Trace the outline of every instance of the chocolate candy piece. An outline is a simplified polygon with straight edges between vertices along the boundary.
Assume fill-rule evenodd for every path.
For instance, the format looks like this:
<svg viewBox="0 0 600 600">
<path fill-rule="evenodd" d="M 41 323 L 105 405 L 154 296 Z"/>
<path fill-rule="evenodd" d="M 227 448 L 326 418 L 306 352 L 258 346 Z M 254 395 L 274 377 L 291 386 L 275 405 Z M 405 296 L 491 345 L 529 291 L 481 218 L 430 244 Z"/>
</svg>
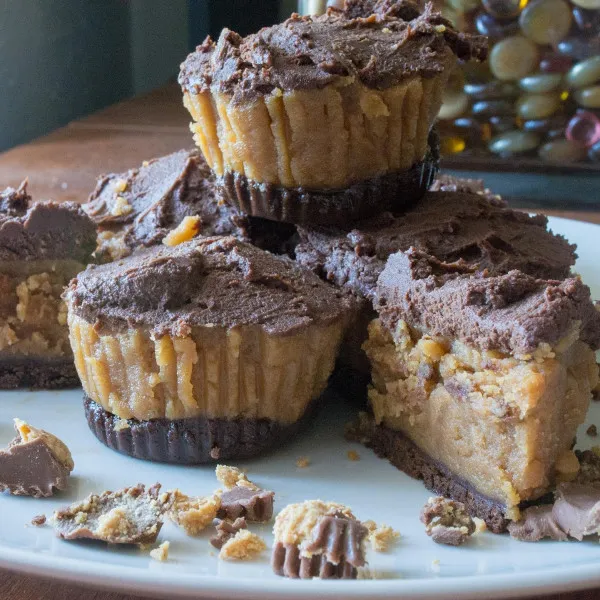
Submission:
<svg viewBox="0 0 600 600">
<path fill-rule="evenodd" d="M 593 162 L 600 162 L 600 142 L 598 142 L 591 147 L 588 152 L 588 158 Z"/>
<path fill-rule="evenodd" d="M 582 89 L 576 91 L 573 96 L 576 102 L 581 106 L 588 108 L 600 108 L 600 84 L 595 86 L 589 87 Z"/>
<path fill-rule="evenodd" d="M 588 148 L 600 141 L 600 120 L 593 112 L 578 110 L 569 122 L 566 131 L 566 138 L 572 141 L 582 144 Z"/>
<path fill-rule="evenodd" d="M 511 131 L 499 135 L 492 139 L 488 147 L 491 152 L 501 155 L 509 155 L 518 154 L 530 151 L 538 147 L 541 138 L 536 134 L 530 132 L 518 131 Z"/>
<path fill-rule="evenodd" d="M 597 35 L 600 33 L 600 11 L 588 10 L 575 6 L 572 10 L 573 17 L 577 26 L 582 32 L 583 34 L 588 36 Z"/>
<path fill-rule="evenodd" d="M 495 77 L 501 80 L 518 80 L 533 72 L 538 63 L 539 57 L 539 53 L 538 48 L 534 42 L 527 38 L 521 35 L 515 35 L 504 39 L 497 43 L 491 51 L 489 61 L 491 70 Z"/>
<path fill-rule="evenodd" d="M 493 80 L 485 83 L 469 83 L 465 84 L 464 89 L 465 93 L 475 100 L 490 100 L 516 98 L 519 94 L 519 88 L 513 83 L 502 81 Z"/>
<path fill-rule="evenodd" d="M 495 132 L 500 133 L 516 129 L 515 119 L 512 117 L 507 117 L 493 116 L 489 118 L 492 127 Z"/>
<path fill-rule="evenodd" d="M 539 155 L 541 159 L 548 162 L 565 163 L 576 162 L 584 159 L 586 155 L 586 149 L 584 145 L 567 139 L 558 139 L 546 143 L 539 148 Z"/>
<path fill-rule="evenodd" d="M 18 434 L 6 449 L 0 450 L 0 492 L 7 491 L 12 495 L 31 496 L 38 498 L 52 496 L 55 490 L 65 490 L 68 486 L 68 478 L 74 467 L 73 461 L 69 450 L 58 438 L 44 431 L 31 427 L 19 419 L 15 419 L 15 429 Z"/>
<path fill-rule="evenodd" d="M 584 60 L 593 56 L 600 54 L 600 38 L 596 37 L 585 39 L 578 37 L 572 37 L 559 42 L 557 46 L 558 51 L 562 54 L 577 60 Z"/>
<path fill-rule="evenodd" d="M 537 74 L 531 75 L 521 79 L 519 82 L 519 86 L 525 91 L 531 93 L 539 93 L 541 94 L 550 92 L 556 90 L 560 85 L 562 81 L 562 75 L 558 73 L 539 73 Z"/>
<path fill-rule="evenodd" d="M 581 541 L 585 536 L 598 534 L 600 530 L 600 489 L 596 487 L 571 483 L 569 484 L 560 484 L 556 491 L 556 498 L 553 509 L 553 517 L 560 528 L 570 536 Z"/>
<path fill-rule="evenodd" d="M 551 53 L 545 55 L 540 62 L 539 68 L 541 72 L 548 73 L 566 73 L 571 67 L 573 63 L 572 58 L 559 54 Z"/>
<path fill-rule="evenodd" d="M 574 65 L 566 75 L 566 81 L 569 86 L 576 89 L 591 86 L 600 80 L 600 55 L 598 55 L 578 63 Z"/>
<path fill-rule="evenodd" d="M 265 523 L 271 520 L 273 514 L 274 492 L 265 490 L 242 486 L 237 486 L 224 492 L 221 497 L 221 506 L 217 513 L 217 518 L 234 520 L 243 517 L 250 523 Z"/>
<path fill-rule="evenodd" d="M 501 116 L 509 116 L 514 115 L 515 111 L 513 103 L 508 101 L 500 100 L 486 100 L 474 103 L 471 110 L 473 114 L 478 117 L 489 117 L 494 115 Z"/>
<path fill-rule="evenodd" d="M 564 115 L 555 115 L 545 119 L 537 119 L 524 121 L 522 124 L 522 130 L 538 133 L 543 133 L 560 130 L 564 132 L 564 130 L 567 124 L 567 117 Z"/>
<path fill-rule="evenodd" d="M 213 524 L 216 530 L 216 534 L 212 536 L 209 540 L 212 546 L 220 550 L 227 541 L 233 537 L 236 533 L 242 529 L 247 529 L 246 518 L 240 517 L 232 521 L 218 518 L 214 519 Z"/>
<path fill-rule="evenodd" d="M 561 530 L 553 516 L 552 509 L 552 505 L 543 505 L 527 508 L 521 515 L 521 519 L 517 522 L 509 522 L 508 529 L 511 537 L 521 541 L 530 542 L 535 542 L 545 538 L 548 538 L 559 541 L 566 541 L 569 537 Z"/>
<path fill-rule="evenodd" d="M 426 533 L 437 543 L 456 546 L 462 545 L 475 531 L 475 523 L 467 512 L 464 504 L 440 496 L 430 498 L 421 510 L 420 521 L 426 525 Z"/>
<path fill-rule="evenodd" d="M 115 492 L 106 491 L 99 495 L 93 494 L 80 503 L 76 503 L 54 513 L 54 527 L 58 536 L 64 540 L 92 539 L 114 544 L 151 544 L 155 542 L 162 527 L 164 515 L 169 508 L 171 497 L 169 493 L 160 493 L 161 485 L 156 484 L 146 490 L 144 485 L 140 485 Z"/>
<path fill-rule="evenodd" d="M 560 108 L 561 104 L 560 96 L 553 93 L 547 94 L 525 94 L 517 101 L 516 106 L 517 113 L 521 118 L 529 120 L 534 119 L 543 119 L 552 115 Z"/>
<path fill-rule="evenodd" d="M 482 11 L 475 15 L 475 26 L 478 32 L 491 38 L 497 39 L 516 34 L 519 30 L 519 23 L 517 19 L 506 21 L 499 21 L 489 14 Z"/>
<path fill-rule="evenodd" d="M 526 36 L 535 42 L 542 45 L 554 45 L 567 36 L 570 30 L 572 21 L 572 14 L 568 3 L 564 0 L 535 0 L 527 5 L 521 14 L 519 20 L 520 25 L 523 32 Z"/>
<path fill-rule="evenodd" d="M 458 94 L 453 94 L 448 97 L 444 97 L 443 103 L 438 114 L 438 119 L 449 120 L 454 119 L 465 113 L 469 105 L 469 101 L 468 96 L 462 92 Z"/>
<path fill-rule="evenodd" d="M 482 0 L 482 5 L 488 14 L 499 19 L 510 19 L 519 15 L 521 11 L 521 0 Z"/>
</svg>

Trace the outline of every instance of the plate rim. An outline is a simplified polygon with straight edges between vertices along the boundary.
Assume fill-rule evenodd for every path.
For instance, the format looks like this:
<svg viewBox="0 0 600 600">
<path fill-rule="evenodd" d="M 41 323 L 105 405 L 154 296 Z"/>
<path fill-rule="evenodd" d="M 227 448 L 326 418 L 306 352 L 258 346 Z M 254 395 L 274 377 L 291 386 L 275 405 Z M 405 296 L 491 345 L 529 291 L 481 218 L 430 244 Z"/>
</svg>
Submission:
<svg viewBox="0 0 600 600">
<path fill-rule="evenodd" d="M 600 561 L 595 561 L 551 568 L 537 568 L 525 571 L 476 575 L 404 579 L 368 579 L 356 581 L 301 581 L 282 578 L 263 580 L 245 577 L 223 579 L 217 576 L 177 572 L 176 580 L 161 569 L 140 571 L 130 567 L 96 561 L 94 569 L 90 570 L 90 561 L 33 552 L 0 544 L 0 567 L 12 573 L 49 578 L 59 583 L 71 583 L 119 592 L 156 597 L 189 598 L 244 598 L 250 600 L 305 600 L 316 595 L 325 598 L 372 598 L 407 597 L 423 600 L 455 600 L 459 594 L 461 599 L 468 600 L 477 598 L 504 599 L 578 591 L 600 586 Z M 555 223 L 563 223 L 583 229 L 600 229 L 600 224 L 557 216 L 549 216 L 549 229 Z"/>
</svg>

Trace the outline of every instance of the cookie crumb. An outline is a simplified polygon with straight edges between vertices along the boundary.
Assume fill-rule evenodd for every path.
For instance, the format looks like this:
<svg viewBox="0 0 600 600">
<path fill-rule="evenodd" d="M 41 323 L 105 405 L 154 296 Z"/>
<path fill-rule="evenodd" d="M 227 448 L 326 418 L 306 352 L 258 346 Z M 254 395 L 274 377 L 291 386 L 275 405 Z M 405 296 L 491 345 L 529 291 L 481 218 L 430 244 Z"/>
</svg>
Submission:
<svg viewBox="0 0 600 600">
<path fill-rule="evenodd" d="M 207 497 L 190 497 L 184 494 L 179 489 L 171 493 L 172 503 L 171 507 L 168 513 L 169 518 L 176 524 L 183 528 L 186 534 L 193 537 L 197 536 L 209 525 L 213 522 L 221 505 L 220 499 L 218 495 Z"/>
<path fill-rule="evenodd" d="M 358 461 L 360 460 L 360 456 L 357 452 L 353 450 L 349 450 L 347 453 L 347 458 L 351 461 Z"/>
<path fill-rule="evenodd" d="M 311 463 L 310 459 L 307 457 L 299 457 L 296 462 L 297 469 L 298 468 L 307 468 Z"/>
<path fill-rule="evenodd" d="M 225 465 L 217 465 L 215 472 L 218 481 L 224 485 L 226 489 L 230 490 L 236 487 L 245 487 L 252 490 L 256 490 L 259 488 L 253 482 L 249 481 L 246 474 L 238 468 Z"/>
<path fill-rule="evenodd" d="M 218 446 L 216 446 L 212 448 L 210 452 L 210 457 L 215 460 L 218 460 L 220 456 L 220 450 Z"/>
<path fill-rule="evenodd" d="M 154 549 L 150 551 L 150 557 L 155 560 L 159 562 L 166 562 L 169 556 L 170 542 L 165 540 L 161 545 Z"/>
<path fill-rule="evenodd" d="M 110 213 L 115 217 L 124 216 L 130 214 L 133 210 L 133 208 L 124 197 L 118 195 Z"/>
<path fill-rule="evenodd" d="M 587 435 L 591 437 L 597 437 L 598 433 L 597 427 L 595 424 L 591 424 L 586 431 Z"/>
<path fill-rule="evenodd" d="M 362 523 L 369 531 L 368 539 L 374 551 L 379 552 L 386 552 L 393 543 L 400 537 L 400 533 L 396 531 L 390 526 L 383 524 L 379 525 L 371 520 L 369 520 Z"/>
<path fill-rule="evenodd" d="M 481 518 L 474 517 L 473 520 L 475 524 L 475 533 L 478 534 L 487 531 L 487 526 L 484 520 L 480 519 Z"/>
<path fill-rule="evenodd" d="M 440 572 L 440 559 L 434 559 L 431 564 L 431 567 L 432 571 L 437 573 Z"/>
<path fill-rule="evenodd" d="M 38 527 L 45 525 L 47 521 L 47 519 L 45 515 L 41 514 L 34 517 L 31 521 L 31 525 Z"/>
<path fill-rule="evenodd" d="M 220 551 L 219 556 L 220 560 L 251 560 L 266 549 L 266 544 L 262 538 L 246 529 L 241 529 L 229 540 L 224 544 Z"/>
</svg>

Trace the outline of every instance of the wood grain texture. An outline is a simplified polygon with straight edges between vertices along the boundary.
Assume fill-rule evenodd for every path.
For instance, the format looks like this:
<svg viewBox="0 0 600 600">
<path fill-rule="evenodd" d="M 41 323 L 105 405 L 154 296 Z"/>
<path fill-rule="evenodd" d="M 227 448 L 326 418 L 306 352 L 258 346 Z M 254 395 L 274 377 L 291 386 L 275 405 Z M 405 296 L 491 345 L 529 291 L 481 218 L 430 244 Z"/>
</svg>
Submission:
<svg viewBox="0 0 600 600">
<path fill-rule="evenodd" d="M 0 188 L 10 185 L 16 185 L 25 178 L 29 177 L 31 194 L 37 199 L 45 199 L 85 201 L 95 185 L 97 175 L 104 172 L 119 171 L 139 165 L 143 160 L 192 146 L 192 140 L 188 128 L 189 118 L 182 106 L 178 87 L 173 84 L 145 96 L 124 102 L 83 119 L 33 142 L 0 155 Z M 134 600 L 133 596 L 95 590 L 0 570 L 0 599 L 23 600 L 57 599 L 62 600 Z M 546 596 L 543 600 L 599 600 L 600 590 Z M 600 223 L 600 212 L 547 211 L 549 214 Z"/>
</svg>

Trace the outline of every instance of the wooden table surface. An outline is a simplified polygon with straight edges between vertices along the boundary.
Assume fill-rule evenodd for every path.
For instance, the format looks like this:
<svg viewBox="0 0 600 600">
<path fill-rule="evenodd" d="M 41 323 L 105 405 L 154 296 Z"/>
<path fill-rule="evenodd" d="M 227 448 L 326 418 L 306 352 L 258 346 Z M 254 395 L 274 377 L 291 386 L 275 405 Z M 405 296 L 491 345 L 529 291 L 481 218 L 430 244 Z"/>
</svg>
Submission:
<svg viewBox="0 0 600 600">
<path fill-rule="evenodd" d="M 119 171 L 139 165 L 142 161 L 193 145 L 188 126 L 189 118 L 182 105 L 178 87 L 173 84 L 141 97 L 121 103 L 77 121 L 44 137 L 0 155 L 0 190 L 9 185 L 16 186 L 25 178 L 29 178 L 29 190 L 35 199 L 85 201 L 94 186 L 96 178 L 100 173 Z M 65 600 L 133 600 L 132 596 L 93 590 L 10 573 L 0 569 L 0 599 L 21 600 L 35 600 L 46 598 Z M 591 600 L 600 598 L 600 590 L 548 596 L 544 600 Z M 554 215 L 600 223 L 600 212 L 576 212 L 566 211 L 547 211 Z"/>
</svg>

